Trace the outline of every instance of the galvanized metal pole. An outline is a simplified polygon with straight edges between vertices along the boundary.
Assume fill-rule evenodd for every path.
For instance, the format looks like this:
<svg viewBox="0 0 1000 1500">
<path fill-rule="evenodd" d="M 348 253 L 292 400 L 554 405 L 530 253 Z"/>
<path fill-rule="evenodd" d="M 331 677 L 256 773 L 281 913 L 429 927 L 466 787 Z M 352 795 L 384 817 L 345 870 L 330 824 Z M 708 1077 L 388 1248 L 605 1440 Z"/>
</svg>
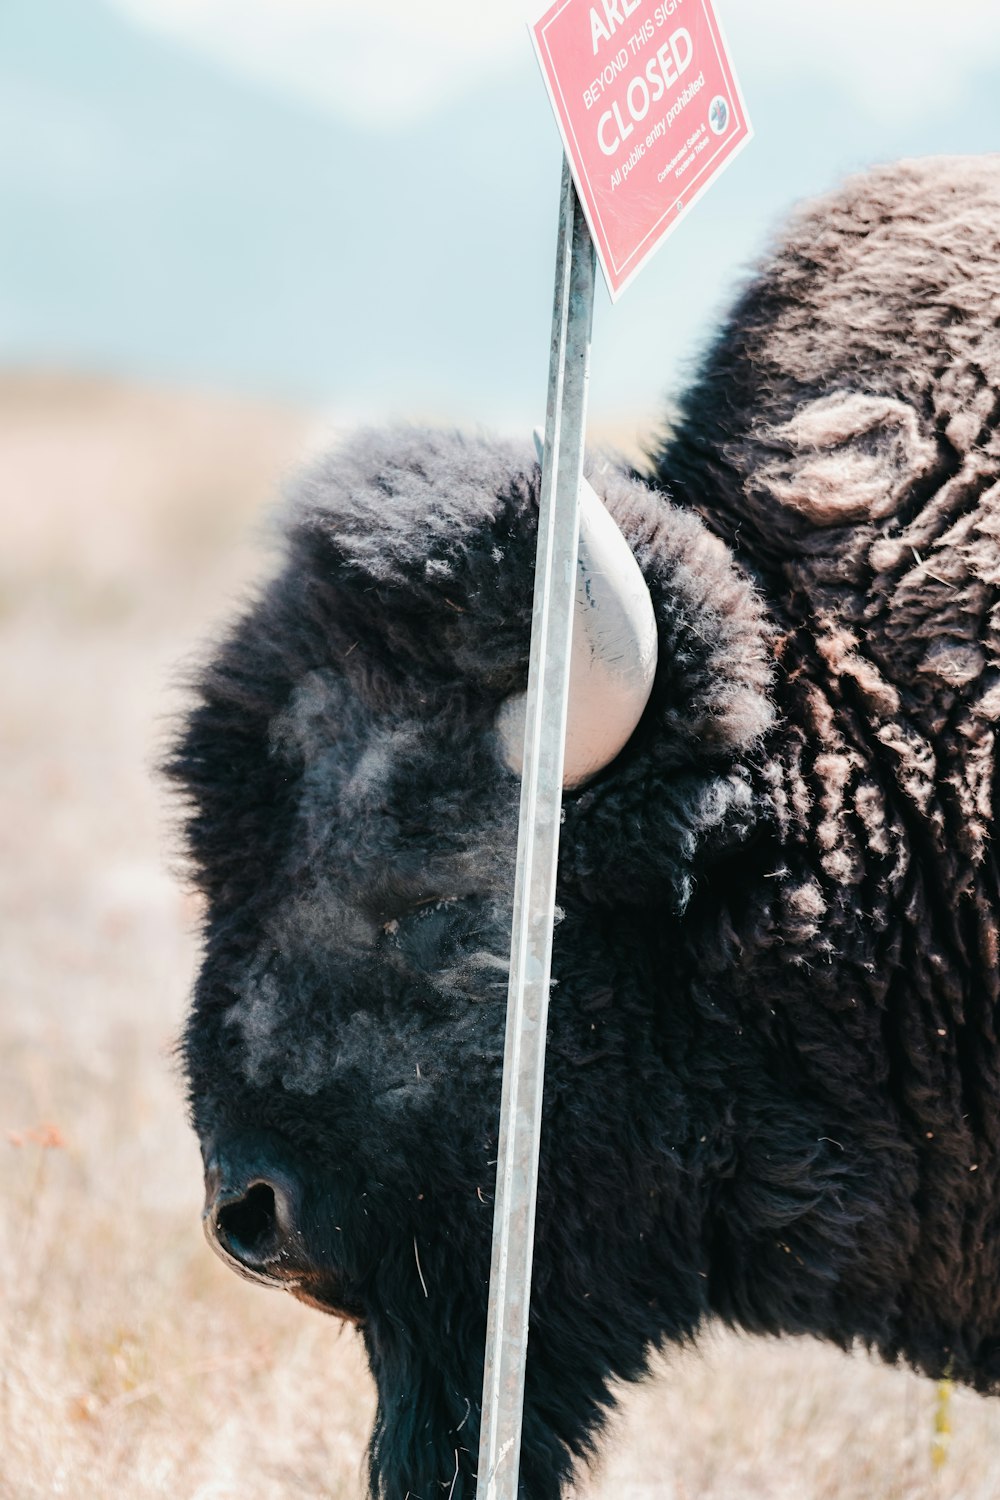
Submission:
<svg viewBox="0 0 1000 1500">
<path fill-rule="evenodd" d="M 579 527 L 578 494 L 582 473 L 595 275 L 594 250 L 568 165 L 564 157 L 533 608 L 500 1131 L 478 1482 L 479 1500 L 517 1500 L 548 1004 Z"/>
</svg>

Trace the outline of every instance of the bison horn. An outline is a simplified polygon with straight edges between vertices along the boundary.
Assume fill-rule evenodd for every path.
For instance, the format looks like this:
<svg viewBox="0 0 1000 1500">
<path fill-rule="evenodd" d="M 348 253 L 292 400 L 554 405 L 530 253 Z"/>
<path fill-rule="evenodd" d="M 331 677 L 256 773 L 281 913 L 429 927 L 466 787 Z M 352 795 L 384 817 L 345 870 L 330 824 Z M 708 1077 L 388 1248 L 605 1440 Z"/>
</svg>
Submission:
<svg viewBox="0 0 1000 1500">
<path fill-rule="evenodd" d="M 583 478 L 580 491 L 580 534 L 563 783 L 567 789 L 581 786 L 612 761 L 629 741 L 649 700 L 657 663 L 657 632 L 651 597 L 635 558 L 622 533 L 589 483 Z M 526 694 L 508 697 L 498 713 L 497 724 L 507 765 L 520 774 L 522 768 Z M 539 433 L 534 436 L 541 457 Z"/>
</svg>

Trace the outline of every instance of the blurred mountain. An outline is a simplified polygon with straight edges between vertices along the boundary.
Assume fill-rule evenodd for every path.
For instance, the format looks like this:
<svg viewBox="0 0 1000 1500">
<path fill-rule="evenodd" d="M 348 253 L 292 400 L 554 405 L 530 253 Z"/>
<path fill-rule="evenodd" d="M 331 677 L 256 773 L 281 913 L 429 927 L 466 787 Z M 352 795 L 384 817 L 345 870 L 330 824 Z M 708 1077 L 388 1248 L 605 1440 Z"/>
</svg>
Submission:
<svg viewBox="0 0 1000 1500">
<path fill-rule="evenodd" d="M 560 147 L 526 36 L 520 62 L 469 78 L 467 94 L 392 132 L 350 126 L 331 107 L 322 112 L 141 28 L 100 0 L 0 0 L 0 365 L 58 366 L 228 389 L 335 408 L 343 421 L 392 414 L 525 428 L 544 412 Z M 762 28 L 755 8 L 732 5 L 729 33 L 757 136 L 615 309 L 598 293 L 591 397 L 595 416 L 649 426 L 664 396 L 681 384 L 742 274 L 792 200 L 827 188 L 845 171 L 899 154 L 980 150 L 1000 133 L 1000 98 L 984 63 L 971 59 L 904 111 L 863 104 L 851 77 L 831 70 L 802 43 L 785 59 L 775 27 Z"/>
<path fill-rule="evenodd" d="M 132 27 L 97 0 L 5 0 L 0 10 L 0 351 L 4 361 L 77 362 L 169 378 L 201 378 L 290 397 L 329 397 L 353 409 L 448 407 L 457 385 L 483 409 L 504 408 L 506 394 L 535 386 L 534 410 L 543 403 L 559 150 L 531 58 L 484 111 L 475 99 L 399 136 L 364 133 L 303 108 Z"/>
</svg>

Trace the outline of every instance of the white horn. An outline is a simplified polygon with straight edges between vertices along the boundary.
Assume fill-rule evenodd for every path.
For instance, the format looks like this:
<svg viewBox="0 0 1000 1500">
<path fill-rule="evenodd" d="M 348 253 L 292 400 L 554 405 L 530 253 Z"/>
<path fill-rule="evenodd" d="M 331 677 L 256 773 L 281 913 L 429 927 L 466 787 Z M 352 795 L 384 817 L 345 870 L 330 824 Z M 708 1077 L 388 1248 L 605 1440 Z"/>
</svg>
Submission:
<svg viewBox="0 0 1000 1500">
<path fill-rule="evenodd" d="M 590 484 L 583 478 L 580 491 L 580 535 L 563 784 L 567 788 L 578 787 L 596 775 L 621 752 L 637 726 L 651 693 L 657 662 L 657 634 L 652 601 L 642 573 L 625 538 Z M 526 695 L 522 693 L 506 699 L 496 719 L 507 766 L 520 773 L 522 769 Z M 541 461 L 542 439 L 536 429 L 535 441 Z"/>
</svg>

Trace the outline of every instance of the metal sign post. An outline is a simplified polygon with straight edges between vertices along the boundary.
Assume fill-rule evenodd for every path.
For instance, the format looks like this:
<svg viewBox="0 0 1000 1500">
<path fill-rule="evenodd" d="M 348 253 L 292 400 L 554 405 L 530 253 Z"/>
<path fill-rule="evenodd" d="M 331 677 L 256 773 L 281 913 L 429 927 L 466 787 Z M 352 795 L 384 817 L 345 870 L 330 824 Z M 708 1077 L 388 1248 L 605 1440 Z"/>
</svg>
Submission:
<svg viewBox="0 0 1000 1500">
<path fill-rule="evenodd" d="M 582 474 L 595 276 L 594 249 L 568 164 L 564 157 L 535 576 L 507 1018 L 478 1480 L 480 1500 L 517 1500 L 547 1020 L 579 527 L 579 491 Z"/>
</svg>

